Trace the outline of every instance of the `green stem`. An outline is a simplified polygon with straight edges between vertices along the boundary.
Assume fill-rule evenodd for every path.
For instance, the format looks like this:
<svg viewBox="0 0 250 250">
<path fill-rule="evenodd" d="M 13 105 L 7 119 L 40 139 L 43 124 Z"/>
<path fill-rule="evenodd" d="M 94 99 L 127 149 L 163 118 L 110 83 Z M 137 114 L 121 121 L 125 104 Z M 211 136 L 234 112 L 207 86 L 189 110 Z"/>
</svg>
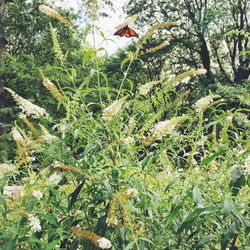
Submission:
<svg viewBox="0 0 250 250">
<path fill-rule="evenodd" d="M 100 79 L 99 66 L 97 54 L 96 48 L 95 35 L 95 25 L 93 20 L 93 27 L 92 31 L 93 30 L 92 34 L 93 38 L 93 44 L 95 57 L 95 61 L 97 74 L 97 84 L 99 96 L 101 107 L 102 109 L 103 105 L 101 94 L 101 88 Z"/>
<path fill-rule="evenodd" d="M 133 60 L 131 59 L 126 71 L 125 70 L 124 77 L 123 78 L 120 86 L 118 92 L 116 99 L 117 100 L 121 94 L 120 93 L 122 89 L 124 82 L 127 77 L 128 72 L 131 66 Z"/>
<path fill-rule="evenodd" d="M 139 48 L 137 48 L 136 52 L 133 54 L 137 56 L 133 56 L 133 57 L 130 61 L 128 66 L 124 74 L 124 77 L 123 78 L 120 86 L 118 92 L 116 99 L 117 100 L 121 94 L 120 92 L 121 92 L 125 79 L 126 80 L 128 72 L 130 69 L 131 65 L 135 58 L 137 58 L 139 52 Z"/>
</svg>

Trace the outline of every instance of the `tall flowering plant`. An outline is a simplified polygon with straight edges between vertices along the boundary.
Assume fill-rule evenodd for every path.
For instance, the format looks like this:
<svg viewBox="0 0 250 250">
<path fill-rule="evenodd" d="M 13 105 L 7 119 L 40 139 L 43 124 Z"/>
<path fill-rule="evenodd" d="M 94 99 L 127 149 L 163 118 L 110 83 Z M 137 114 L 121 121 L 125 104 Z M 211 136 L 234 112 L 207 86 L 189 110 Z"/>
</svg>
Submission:
<svg viewBox="0 0 250 250">
<path fill-rule="evenodd" d="M 67 69 L 66 57 L 60 49 L 60 43 L 51 25 L 51 33 L 55 54 L 62 66 L 60 73 L 71 79 L 72 86 L 61 89 L 60 82 L 52 81 L 45 69 L 38 70 L 43 84 L 57 102 L 61 112 L 60 118 L 25 99 L 10 89 L 7 89 L 17 103 L 21 113 L 12 131 L 13 139 L 16 143 L 17 155 L 14 161 L 0 164 L 1 204 L 0 244 L 11 249 L 161 249 L 198 249 L 204 247 L 215 249 L 225 249 L 236 242 L 243 249 L 247 246 L 248 210 L 249 152 L 244 129 L 237 127 L 235 122 L 241 110 L 225 110 L 223 98 L 212 93 L 186 107 L 186 99 L 189 93 L 179 93 L 177 88 L 205 74 L 205 69 L 191 69 L 176 75 L 169 75 L 163 72 L 157 80 L 139 84 L 139 88 L 133 94 L 127 90 L 124 83 L 133 64 L 144 53 L 143 48 L 147 41 L 157 30 L 180 25 L 179 21 L 153 25 L 137 43 L 135 52 L 130 52 L 122 66 L 124 77 L 117 89 L 108 87 L 108 80 L 100 70 L 100 59 L 97 52 L 99 48 L 85 48 L 86 58 L 94 58 L 96 69 L 92 70 L 79 87 L 74 81 L 77 71 Z M 40 11 L 72 28 L 71 24 L 58 13 L 42 4 Z M 167 41 L 145 52 L 152 53 L 167 46 Z M 98 5 L 94 0 L 92 16 L 96 16 L 94 11 Z"/>
</svg>

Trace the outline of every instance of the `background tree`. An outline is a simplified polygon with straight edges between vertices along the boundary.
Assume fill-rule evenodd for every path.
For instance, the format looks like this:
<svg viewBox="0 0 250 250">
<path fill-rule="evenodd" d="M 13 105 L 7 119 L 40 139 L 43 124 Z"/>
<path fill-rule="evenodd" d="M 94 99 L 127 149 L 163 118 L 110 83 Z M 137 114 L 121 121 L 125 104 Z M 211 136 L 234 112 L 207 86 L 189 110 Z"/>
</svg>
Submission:
<svg viewBox="0 0 250 250">
<path fill-rule="evenodd" d="M 45 89 L 38 71 L 39 67 L 43 67 L 47 76 L 52 80 L 57 79 L 56 82 L 60 82 L 62 88 L 72 86 L 72 81 L 78 86 L 83 83 L 87 73 L 94 67 L 95 63 L 93 58 L 95 58 L 94 52 L 86 38 L 87 32 L 89 30 L 88 23 L 99 15 L 105 15 L 104 11 L 102 11 L 104 6 L 111 5 L 110 1 L 79 1 L 80 7 L 78 13 L 74 13 L 71 9 L 68 10 L 57 8 L 60 14 L 70 22 L 74 23 L 71 29 L 65 27 L 57 20 L 39 11 L 39 5 L 44 4 L 49 4 L 54 5 L 53 1 L 37 0 L 29 1 L 15 0 L 5 6 L 5 14 L 3 17 L 3 10 L 1 17 L 2 22 L 1 31 L 9 42 L 7 49 L 5 64 L 1 66 L 0 73 L 2 81 L 2 94 L 0 100 L 1 113 L 0 136 L 0 160 L 9 158 L 13 148 L 10 148 L 6 145 L 11 145 L 11 135 L 8 133 L 13 121 L 19 110 L 13 110 L 13 102 L 8 93 L 4 92 L 3 86 L 7 86 L 26 99 L 35 100 L 38 105 L 43 105 L 50 114 L 57 110 L 56 114 L 60 115 L 55 101 Z M 60 60 L 55 53 L 55 46 L 59 46 L 63 57 L 63 61 Z M 4 47 L 5 51 L 5 38 L 0 40 Z M 88 30 L 85 32 L 79 32 L 78 29 Z M 86 15 L 87 11 L 91 9 L 90 14 Z M 70 72 L 64 69 L 71 68 Z M 82 27 L 76 27 L 78 23 Z M 75 72 L 80 72 L 76 76 Z"/>
<path fill-rule="evenodd" d="M 160 51 L 162 60 L 169 58 L 176 70 L 180 70 L 180 65 L 186 65 L 186 67 L 204 67 L 207 71 L 207 83 L 214 83 L 214 78 L 224 82 L 241 82 L 247 79 L 249 75 L 249 57 L 242 53 L 247 49 L 249 38 L 242 35 L 244 30 L 249 32 L 249 26 L 247 16 L 247 11 L 250 3 L 246 0 L 225 0 L 221 1 L 207 0 L 198 1 L 192 0 L 170 1 L 154 1 L 134 0 L 129 2 L 125 9 L 129 15 L 139 14 L 138 24 L 142 27 L 148 24 L 174 20 L 180 20 L 181 24 L 177 32 L 174 30 L 164 31 L 160 31 L 155 36 L 155 40 L 163 41 L 166 39 L 171 39 L 171 43 L 175 44 L 174 49 L 169 50 L 166 48 Z M 155 68 L 157 69 L 162 66 L 157 64 Z M 235 31 L 232 35 L 229 31 Z"/>
<path fill-rule="evenodd" d="M 1 148 L 5 147 L 3 146 L 5 145 L 1 142 L 7 138 L 5 136 L 1 136 L 6 133 L 8 126 L 7 124 L 6 126 L 6 115 L 9 111 L 9 109 L 6 105 L 7 103 L 7 99 L 5 98 L 4 91 L 4 86 L 5 82 L 4 78 L 0 75 L 0 140 L 1 138 L 0 145 L 0 152 L 2 152 Z M 5 0 L 0 0 L 0 71 L 2 71 L 5 67 L 5 56 L 6 46 L 8 42 L 5 35 L 4 15 L 5 13 L 6 3 L 11 1 Z"/>
<path fill-rule="evenodd" d="M 54 28 L 62 50 L 64 54 L 67 54 L 70 63 L 75 62 L 79 64 L 80 56 L 75 54 L 67 53 L 67 48 L 71 46 L 72 48 L 80 48 L 80 38 L 73 35 L 73 31 L 65 27 L 56 20 L 38 11 L 38 6 L 45 1 L 35 0 L 32 2 L 17 0 L 4 4 L 1 5 L 1 18 L 2 22 L 1 29 L 1 60 L 0 77 L 1 81 L 0 106 L 0 149 L 1 155 L 0 159 L 6 158 L 11 151 L 7 145 L 11 145 L 9 130 L 12 125 L 13 120 L 18 111 L 13 109 L 13 102 L 8 93 L 4 91 L 3 87 L 6 86 L 14 90 L 25 98 L 33 100 L 37 99 L 39 105 L 42 101 L 47 109 L 56 109 L 56 104 L 41 84 L 41 80 L 38 73 L 38 68 L 45 65 L 56 67 L 61 67 L 61 64 L 55 56 L 53 52 L 53 46 L 51 34 L 51 29 L 48 23 L 51 23 Z M 64 11 L 63 15 L 70 20 L 74 17 L 72 13 Z M 5 62 L 3 59 L 3 52 L 5 52 Z M 8 39 L 8 45 L 6 50 L 6 42 Z M 5 7 L 4 16 L 3 9 Z"/>
</svg>

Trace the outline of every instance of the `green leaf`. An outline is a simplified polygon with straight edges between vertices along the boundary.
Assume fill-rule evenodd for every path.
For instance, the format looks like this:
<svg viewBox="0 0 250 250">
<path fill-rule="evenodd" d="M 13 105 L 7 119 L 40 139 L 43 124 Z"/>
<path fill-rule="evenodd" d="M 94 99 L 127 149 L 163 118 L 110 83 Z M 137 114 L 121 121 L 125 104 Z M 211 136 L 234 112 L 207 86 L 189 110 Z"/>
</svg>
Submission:
<svg viewBox="0 0 250 250">
<path fill-rule="evenodd" d="M 55 226 L 57 226 L 58 225 L 57 218 L 55 215 L 51 214 L 41 214 L 40 218 L 41 216 L 41 219 L 47 220 L 46 221 Z"/>
<path fill-rule="evenodd" d="M 60 243 L 60 240 L 56 240 L 58 241 L 54 240 L 56 241 L 51 242 L 46 246 L 46 250 L 51 250 L 55 249 L 56 245 Z"/>
<path fill-rule="evenodd" d="M 121 62 L 121 70 L 125 64 L 129 61 L 131 60 L 128 58 L 126 58 L 122 60 L 124 61 Z"/>
<path fill-rule="evenodd" d="M 246 180 L 242 170 L 240 167 L 236 166 L 236 168 L 235 166 L 231 172 L 231 182 L 230 184 L 232 188 L 232 193 L 233 195 L 237 195 L 242 186 L 244 186 L 246 182 Z"/>
<path fill-rule="evenodd" d="M 187 216 L 181 225 L 178 229 L 177 231 L 178 233 L 182 232 L 182 231 L 190 226 L 194 221 L 197 217 L 203 214 L 207 214 L 211 212 L 215 208 L 209 207 L 205 208 L 198 208 L 196 209 Z"/>
<path fill-rule="evenodd" d="M 0 203 L 4 208 L 4 210 L 7 210 L 7 205 L 6 201 L 2 195 L 0 195 Z M 2 209 L 1 211 L 3 211 Z"/>
<path fill-rule="evenodd" d="M 72 208 L 73 204 L 76 202 L 78 195 L 79 195 L 82 188 L 85 182 L 84 180 L 74 191 L 74 192 L 70 194 L 71 199 L 68 205 L 68 210 Z"/>
<path fill-rule="evenodd" d="M 250 222 L 247 217 L 243 216 L 241 213 L 236 210 L 233 210 L 232 212 L 235 217 L 238 221 L 239 222 L 246 228 L 249 228 L 250 230 Z"/>
<path fill-rule="evenodd" d="M 183 207 L 180 205 L 171 210 L 170 214 L 166 217 L 166 220 L 165 225 L 167 226 L 171 224 L 178 214 L 179 210 Z"/>
<path fill-rule="evenodd" d="M 154 156 L 153 153 L 149 153 L 142 161 L 141 166 L 142 164 L 142 169 L 143 169 L 150 164 L 153 159 Z"/>
<path fill-rule="evenodd" d="M 33 244 L 39 244 L 41 246 L 45 246 L 46 242 L 43 240 L 38 239 L 33 236 L 31 238 L 27 239 L 27 242 L 31 244 L 35 243 Z"/>
<path fill-rule="evenodd" d="M 175 183 L 179 178 L 180 177 L 176 177 L 170 181 L 166 187 L 164 191 L 165 194 Z"/>
<path fill-rule="evenodd" d="M 128 250 L 133 249 L 131 248 L 135 245 L 135 241 L 131 241 L 125 248 L 124 250 Z"/>
<path fill-rule="evenodd" d="M 239 233 L 240 229 L 240 226 L 238 222 L 237 221 L 233 222 L 226 230 L 225 229 L 222 235 L 221 242 L 221 249 L 224 250 L 226 249 L 229 242 L 235 235 Z"/>
<path fill-rule="evenodd" d="M 105 235 L 106 232 L 108 227 L 107 225 L 106 218 L 107 220 L 107 215 L 103 215 L 105 216 L 101 216 L 98 220 L 97 224 L 95 228 L 95 233 L 97 233 L 99 235 Z"/>
<path fill-rule="evenodd" d="M 72 68 L 71 71 L 71 75 L 73 81 L 76 77 L 77 75 L 77 72 L 75 68 Z"/>
<path fill-rule="evenodd" d="M 103 184 L 111 197 L 112 194 L 112 188 L 108 180 L 106 178 L 104 181 L 103 179 Z"/>
<path fill-rule="evenodd" d="M 166 250 L 172 250 L 173 249 L 172 240 L 169 240 L 166 247 Z"/>
<path fill-rule="evenodd" d="M 206 157 L 202 160 L 201 165 L 206 165 L 213 161 L 214 159 L 222 154 L 222 152 L 223 152 L 225 151 L 220 151 L 218 152 L 217 152 L 211 155 Z"/>
<path fill-rule="evenodd" d="M 15 238 L 10 238 L 8 242 L 6 250 L 11 250 L 15 249 L 17 237 Z"/>
<path fill-rule="evenodd" d="M 225 200 L 224 203 L 224 215 L 227 216 L 232 212 L 233 208 L 233 201 L 231 200 Z"/>
<path fill-rule="evenodd" d="M 77 250 L 78 248 L 78 241 L 77 240 L 73 240 L 72 244 L 70 246 L 69 250 Z"/>
<path fill-rule="evenodd" d="M 94 145 L 90 143 L 89 142 L 86 146 L 83 154 L 86 155 L 94 148 Z"/>
<path fill-rule="evenodd" d="M 26 206 L 26 210 L 30 212 L 31 212 L 36 203 L 36 200 L 32 199 L 31 198 Z"/>
<path fill-rule="evenodd" d="M 153 245 L 154 245 L 154 243 L 148 239 L 146 238 L 137 238 L 136 240 L 132 241 L 128 244 L 124 250 L 127 250 L 132 249 L 132 248 L 135 244 L 137 240 L 139 244 L 139 241 L 142 241 L 147 242 Z"/>
<path fill-rule="evenodd" d="M 201 193 L 199 189 L 197 189 L 199 188 L 195 186 L 193 189 L 193 198 L 196 204 L 200 203 L 201 201 L 201 197 L 202 199 L 201 194 Z"/>
<path fill-rule="evenodd" d="M 140 237 L 136 239 L 139 240 L 145 241 L 153 245 L 155 244 L 150 240 L 146 238 Z"/>
<path fill-rule="evenodd" d="M 133 91 L 134 85 L 133 81 L 127 78 L 126 81 L 129 83 L 130 87 L 130 91 Z"/>
<path fill-rule="evenodd" d="M 100 72 L 100 76 L 101 74 L 104 79 L 107 86 L 108 88 L 108 78 L 106 74 L 102 72 Z"/>
<path fill-rule="evenodd" d="M 215 238 L 215 236 L 213 235 L 209 235 L 204 237 L 198 242 L 198 243 L 195 249 L 199 249 L 204 247 L 208 243 L 214 240 Z"/>
</svg>

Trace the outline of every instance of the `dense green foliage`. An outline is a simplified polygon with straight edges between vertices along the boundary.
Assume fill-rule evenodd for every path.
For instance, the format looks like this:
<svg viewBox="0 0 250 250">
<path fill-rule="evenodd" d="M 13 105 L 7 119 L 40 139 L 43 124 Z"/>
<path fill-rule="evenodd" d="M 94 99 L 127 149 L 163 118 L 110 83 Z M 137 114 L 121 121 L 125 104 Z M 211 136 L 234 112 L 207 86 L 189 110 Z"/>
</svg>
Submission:
<svg viewBox="0 0 250 250">
<path fill-rule="evenodd" d="M 56 20 L 39 12 L 37 7 L 27 5 L 22 11 L 33 13 L 28 17 L 38 19 L 37 25 L 25 33 L 36 32 L 43 27 L 44 36 L 32 47 L 28 40 L 23 51 L 20 47 L 18 54 L 13 53 L 14 46 L 7 52 L 5 68 L 0 70 L 6 81 L 5 95 L 7 100 L 5 109 L 12 114 L 7 121 L 13 126 L 8 141 L 1 140 L 0 145 L 7 145 L 1 149 L 0 180 L 0 249 L 101 249 L 141 249 L 167 250 L 176 249 L 246 249 L 250 244 L 249 195 L 250 187 L 249 98 L 247 80 L 242 78 L 238 86 L 234 70 L 228 69 L 230 81 L 226 81 L 220 66 L 208 69 L 196 53 L 194 64 L 188 64 L 176 56 L 185 47 L 174 41 L 157 48 L 161 42 L 154 34 L 176 33 L 186 26 L 180 26 L 174 17 L 165 16 L 163 21 L 175 20 L 150 26 L 142 37 L 123 51 L 106 58 L 99 56 L 100 48 L 91 47 L 87 40 L 88 33 L 95 35 L 95 24 L 88 26 L 80 34 L 73 26 L 67 25 L 58 13 Z M 208 23 L 212 20 L 211 8 L 204 17 L 205 33 L 212 37 L 216 34 L 209 29 Z M 143 2 L 134 1 L 129 5 L 133 14 L 143 10 L 132 11 L 136 7 L 141 8 Z M 90 17 L 95 18 L 97 1 L 92 1 Z M 18 15 L 11 26 L 19 33 L 17 23 L 23 23 Z M 14 7 L 21 2 L 17 1 L 10 8 L 9 14 L 17 15 Z M 150 5 L 146 5 L 150 21 L 154 20 Z M 171 5 L 179 16 L 183 9 Z M 183 35 L 182 42 L 189 41 L 190 37 Z M 14 37 L 19 36 L 12 30 L 7 30 Z M 217 12 L 213 12 L 217 20 L 221 20 Z M 219 34 L 223 40 L 227 35 Z M 68 21 L 71 15 L 66 13 Z M 141 18 L 141 25 L 146 21 Z M 160 5 L 160 10 L 166 10 Z M 195 53 L 195 48 L 189 48 Z"/>
<path fill-rule="evenodd" d="M 6 36 L 8 40 L 7 53 L 5 57 L 5 65 L 0 68 L 0 77 L 4 84 L 18 93 L 22 92 L 22 95 L 32 100 L 36 99 L 39 104 L 43 103 L 48 110 L 55 110 L 54 102 L 43 89 L 37 69 L 43 65 L 52 65 L 56 68 L 60 63 L 53 53 L 53 46 L 51 34 L 51 30 L 49 24 L 50 22 L 55 29 L 59 40 L 62 41 L 61 46 L 63 52 L 67 55 L 69 65 L 74 62 L 79 65 L 79 55 L 75 55 L 68 52 L 68 48 L 80 48 L 80 40 L 73 34 L 72 30 L 65 27 L 56 20 L 46 15 L 41 15 L 37 7 L 45 1 L 36 0 L 31 3 L 17 0 L 6 3 L 4 19 L 5 29 Z M 8 95 L 1 93 L 0 129 L 7 128 L 7 132 L 11 128 L 16 111 L 13 106 L 13 102 Z M 14 148 L 9 148 L 10 142 L 10 135 L 0 133 L 1 142 L 0 153 L 0 160 L 8 159 L 14 156 L 11 152 Z M 63 13 L 67 16 L 73 16 L 68 13 Z"/>
<path fill-rule="evenodd" d="M 196 1 L 190 0 L 170 1 L 159 1 L 131 0 L 126 7 L 128 14 L 138 14 L 138 25 L 143 26 L 156 22 L 161 22 L 175 20 L 179 20 L 181 24 L 177 31 L 158 31 L 151 43 L 160 43 L 165 40 L 170 40 L 170 46 L 158 52 L 165 59 L 170 57 L 172 70 L 179 70 L 185 67 L 199 67 L 201 64 L 207 71 L 207 76 L 212 84 L 215 79 L 224 82 L 241 82 L 248 78 L 249 74 L 249 55 L 242 53 L 248 49 L 249 27 L 247 16 L 247 12 L 249 8 L 249 2 L 245 0 L 236 1 L 232 0 L 212 1 L 214 0 Z M 158 68 L 158 72 L 164 66 L 159 58 L 159 54 L 151 55 L 151 60 L 155 61 L 155 68 Z M 146 46 L 153 46 L 150 43 Z"/>
</svg>

